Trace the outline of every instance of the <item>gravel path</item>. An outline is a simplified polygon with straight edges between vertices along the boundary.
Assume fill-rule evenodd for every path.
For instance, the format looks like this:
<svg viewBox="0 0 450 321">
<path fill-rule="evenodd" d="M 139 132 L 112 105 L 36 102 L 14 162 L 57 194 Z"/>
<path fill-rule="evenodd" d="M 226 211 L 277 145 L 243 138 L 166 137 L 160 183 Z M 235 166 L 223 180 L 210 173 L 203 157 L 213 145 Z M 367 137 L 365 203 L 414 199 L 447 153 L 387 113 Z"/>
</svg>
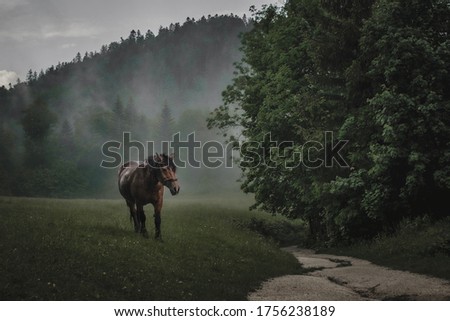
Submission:
<svg viewBox="0 0 450 321">
<path fill-rule="evenodd" d="M 288 275 L 265 281 L 260 289 L 249 294 L 249 300 L 260 300 L 307 301 L 311 300 L 330 301 L 385 300 L 450 300 L 450 282 L 442 279 L 381 267 L 364 260 L 348 257 L 323 254 L 316 254 L 310 250 L 299 249 L 295 247 L 283 248 L 295 256 L 304 268 L 311 268 L 312 272 L 302 275 Z"/>
</svg>

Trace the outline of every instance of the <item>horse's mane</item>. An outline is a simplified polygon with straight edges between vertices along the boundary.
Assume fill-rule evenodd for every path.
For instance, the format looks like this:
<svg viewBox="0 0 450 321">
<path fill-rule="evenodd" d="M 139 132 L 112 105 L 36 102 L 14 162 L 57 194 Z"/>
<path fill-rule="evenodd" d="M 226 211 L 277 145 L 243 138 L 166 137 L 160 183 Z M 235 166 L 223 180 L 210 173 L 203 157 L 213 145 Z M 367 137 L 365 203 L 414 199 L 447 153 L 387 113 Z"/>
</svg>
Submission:
<svg viewBox="0 0 450 321">
<path fill-rule="evenodd" d="M 169 166 L 175 173 L 176 171 L 176 166 L 173 160 L 173 157 L 165 154 L 156 154 L 148 157 L 147 161 L 151 168 L 156 168 L 165 166 Z"/>
</svg>

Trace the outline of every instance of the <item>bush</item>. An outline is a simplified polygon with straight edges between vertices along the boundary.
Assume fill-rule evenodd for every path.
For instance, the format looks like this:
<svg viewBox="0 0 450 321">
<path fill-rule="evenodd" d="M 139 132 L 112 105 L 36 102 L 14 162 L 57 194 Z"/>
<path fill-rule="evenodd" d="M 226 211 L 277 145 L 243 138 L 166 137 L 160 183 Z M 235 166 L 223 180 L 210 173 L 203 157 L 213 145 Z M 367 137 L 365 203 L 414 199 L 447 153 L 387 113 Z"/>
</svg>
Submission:
<svg viewBox="0 0 450 321">
<path fill-rule="evenodd" d="M 245 227 L 261 235 L 266 238 L 271 239 L 276 242 L 281 246 L 286 246 L 304 244 L 308 236 L 307 230 L 303 221 L 298 220 L 290 221 L 285 219 L 277 218 L 268 219 L 252 217 L 251 219 L 244 224 Z"/>
</svg>

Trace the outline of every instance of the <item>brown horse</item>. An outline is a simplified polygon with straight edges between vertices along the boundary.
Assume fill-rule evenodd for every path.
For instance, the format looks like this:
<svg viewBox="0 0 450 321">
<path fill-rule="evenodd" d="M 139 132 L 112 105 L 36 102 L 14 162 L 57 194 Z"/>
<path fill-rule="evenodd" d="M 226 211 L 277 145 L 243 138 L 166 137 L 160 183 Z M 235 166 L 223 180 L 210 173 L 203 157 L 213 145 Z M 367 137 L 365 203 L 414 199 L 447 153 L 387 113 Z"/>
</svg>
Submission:
<svg viewBox="0 0 450 321">
<path fill-rule="evenodd" d="M 155 238 L 161 239 L 161 210 L 163 203 L 164 185 L 168 188 L 173 196 L 179 194 L 180 188 L 176 175 L 176 167 L 171 156 L 157 154 L 154 156 L 150 156 L 145 162 L 139 162 L 131 161 L 125 164 L 119 169 L 118 178 L 119 191 L 126 201 L 130 211 L 130 218 L 134 223 L 135 232 L 141 233 L 145 237 L 149 237 L 145 225 L 146 218 L 143 207 L 151 202 L 154 208 Z"/>
</svg>

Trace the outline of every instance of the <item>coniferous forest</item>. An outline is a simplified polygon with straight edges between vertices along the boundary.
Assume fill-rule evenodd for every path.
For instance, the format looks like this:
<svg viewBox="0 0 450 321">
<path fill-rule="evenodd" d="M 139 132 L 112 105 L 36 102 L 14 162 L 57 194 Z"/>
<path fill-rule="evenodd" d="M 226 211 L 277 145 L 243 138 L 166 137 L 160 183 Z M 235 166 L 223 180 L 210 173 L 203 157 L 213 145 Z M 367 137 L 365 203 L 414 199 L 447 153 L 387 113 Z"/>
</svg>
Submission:
<svg viewBox="0 0 450 321">
<path fill-rule="evenodd" d="M 172 24 L 166 28 L 161 27 L 157 35 L 133 29 L 127 37 L 101 47 L 98 52 L 78 53 L 71 62 L 58 63 L 44 71 L 29 71 L 25 80 L 0 89 L 0 195 L 10 195 L 51 197 L 117 197 L 116 171 L 99 168 L 104 157 L 100 147 L 107 141 L 114 140 L 122 142 L 123 132 L 131 132 L 131 140 L 143 142 L 152 141 L 156 143 L 155 152 L 161 152 L 158 143 L 171 138 L 172 133 L 181 132 L 184 136 L 194 131 L 200 140 L 213 136 L 206 128 L 206 118 L 209 112 L 220 104 L 222 91 L 233 77 L 233 63 L 241 59 L 239 34 L 248 31 L 250 26 L 245 17 L 241 18 L 234 15 L 215 15 L 198 19 L 189 18 L 182 24 Z M 194 170 L 194 174 L 186 172 L 180 174 L 187 185 L 190 179 L 208 181 L 210 175 L 207 170 Z M 203 189 L 207 187 L 193 186 L 190 190 Z M 228 181 L 234 184 L 238 176 Z M 218 170 L 215 175 L 226 175 Z"/>
</svg>

